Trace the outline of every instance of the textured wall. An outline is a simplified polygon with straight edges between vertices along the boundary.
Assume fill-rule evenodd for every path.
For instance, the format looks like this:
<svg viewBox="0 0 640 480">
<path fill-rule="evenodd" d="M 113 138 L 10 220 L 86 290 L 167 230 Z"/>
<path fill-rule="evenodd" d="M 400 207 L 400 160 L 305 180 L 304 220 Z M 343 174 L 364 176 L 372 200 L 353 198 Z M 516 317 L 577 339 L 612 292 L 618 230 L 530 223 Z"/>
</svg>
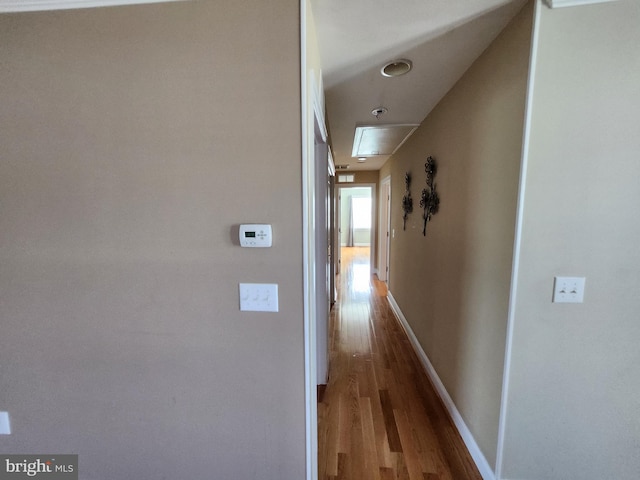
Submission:
<svg viewBox="0 0 640 480">
<path fill-rule="evenodd" d="M 513 342 L 503 478 L 516 479 L 636 479 L 640 470 L 640 352 L 638 348 L 640 301 L 640 250 L 638 246 L 640 227 L 636 206 L 640 205 L 640 138 L 638 134 L 640 95 L 640 4 L 634 0 L 622 0 L 610 3 L 552 10 L 540 4 L 538 53 L 536 59 L 528 166 L 524 187 L 524 212 Z M 584 304 L 551 304 L 553 276 L 586 276 Z"/>
<path fill-rule="evenodd" d="M 490 464 L 493 465 L 496 453 L 516 211 L 533 6 L 529 4 L 515 18 L 430 114 L 416 132 L 390 160 L 392 190 L 392 229 L 390 275 L 390 290 Z M 426 186 L 424 164 L 429 155 L 434 156 L 439 165 L 435 181 L 441 201 L 440 210 L 428 225 L 426 238 L 422 234 L 422 211 L 419 205 L 422 189 Z M 405 191 L 404 174 L 411 171 L 414 210 L 407 220 L 406 231 L 402 225 L 402 199 Z"/>
<path fill-rule="evenodd" d="M 0 451 L 18 453 L 79 453 L 82 478 L 167 478 L 290 479 L 304 477 L 304 400 L 301 223 L 299 2 L 287 0 L 249 2 L 193 2 L 42 13 L 0 15 L 0 265 L 0 408 L 11 413 L 13 435 L 0 437 Z M 238 282 L 272 282 L 280 285 L 280 312 L 275 314 L 239 312 Z M 240 249 L 234 236 L 234 225 L 245 222 L 272 223 L 275 243 L 272 249 Z"/>
</svg>

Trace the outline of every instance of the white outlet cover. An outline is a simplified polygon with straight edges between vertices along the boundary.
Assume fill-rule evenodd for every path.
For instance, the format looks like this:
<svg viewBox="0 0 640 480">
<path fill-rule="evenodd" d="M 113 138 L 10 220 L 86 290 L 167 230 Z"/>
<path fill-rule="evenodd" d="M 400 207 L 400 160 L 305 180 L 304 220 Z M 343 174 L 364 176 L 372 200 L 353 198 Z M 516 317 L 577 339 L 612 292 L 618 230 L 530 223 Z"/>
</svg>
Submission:
<svg viewBox="0 0 640 480">
<path fill-rule="evenodd" d="M 585 277 L 561 277 L 559 276 L 554 278 L 554 282 L 553 303 L 583 303 L 584 299 L 585 283 Z"/>
<path fill-rule="evenodd" d="M 9 420 L 9 416 L 8 412 L 4 411 L 0 412 L 0 435 L 7 435 L 11 434 L 10 424 Z"/>
</svg>

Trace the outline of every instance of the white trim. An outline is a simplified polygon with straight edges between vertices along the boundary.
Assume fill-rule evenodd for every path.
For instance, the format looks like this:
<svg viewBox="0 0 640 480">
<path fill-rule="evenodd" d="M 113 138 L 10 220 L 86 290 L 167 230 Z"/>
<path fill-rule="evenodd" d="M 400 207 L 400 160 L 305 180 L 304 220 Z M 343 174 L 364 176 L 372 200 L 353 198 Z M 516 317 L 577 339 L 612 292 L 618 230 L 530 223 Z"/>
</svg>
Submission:
<svg viewBox="0 0 640 480">
<path fill-rule="evenodd" d="M 327 144 L 327 154 L 328 158 L 327 159 L 329 176 L 334 177 L 336 176 L 335 164 L 332 153 L 331 147 Z M 326 142 L 326 137 L 325 140 Z"/>
<path fill-rule="evenodd" d="M 380 190 L 378 194 L 379 199 L 378 208 L 379 219 L 378 228 L 378 241 L 377 245 L 378 255 L 378 278 L 388 284 L 388 264 L 389 256 L 388 256 L 391 238 L 390 233 L 391 203 L 390 199 L 391 193 L 391 176 L 389 175 L 380 181 Z M 380 278 L 379 271 L 383 263 L 386 268 L 383 273 L 383 278 Z M 387 186 L 389 193 L 389 199 L 382 198 Z M 387 215 L 383 216 L 386 211 Z M 386 235 L 386 243 L 384 240 Z"/>
<path fill-rule="evenodd" d="M 311 76 L 311 92 L 314 100 L 313 105 L 314 114 L 320 130 L 322 143 L 327 143 L 328 134 L 324 114 L 324 103 L 321 99 L 323 98 L 322 72 L 321 71 L 317 73 L 320 78 L 319 85 L 315 75 Z"/>
<path fill-rule="evenodd" d="M 391 307 L 406 333 L 414 350 L 452 419 L 484 480 L 497 480 L 494 473 L 457 408 L 439 377 L 436 371 L 412 330 L 407 320 L 390 291 L 387 296 Z"/>
<path fill-rule="evenodd" d="M 531 120 L 533 108 L 534 84 L 537 58 L 541 11 L 540 0 L 537 0 L 534 5 L 534 17 L 531 38 L 531 45 L 527 87 L 520 172 L 514 240 L 510 294 L 508 310 L 507 326 L 503 377 L 496 460 L 496 478 L 501 479 L 503 474 L 505 441 L 509 394 L 513 336 L 518 285 L 519 264 L 520 260 L 525 199 L 526 182 L 531 129 Z"/>
<path fill-rule="evenodd" d="M 318 475 L 317 418 L 317 385 L 315 331 L 315 239 L 313 230 L 314 220 L 314 192 L 315 186 L 314 163 L 314 125 L 308 102 L 309 96 L 307 62 L 307 0 L 300 0 L 301 94 L 302 176 L 303 286 L 303 306 L 305 394 L 305 480 L 317 480 Z"/>
<path fill-rule="evenodd" d="M 558 8 L 567 7 L 580 6 L 592 4 L 613 2 L 618 0 L 544 0 L 546 5 L 550 8 Z"/>
<path fill-rule="evenodd" d="M 16 12 L 39 11 L 58 10 L 90 8 L 139 4 L 160 3 L 183 1 L 189 0 L 0 0 L 0 13 Z"/>
<path fill-rule="evenodd" d="M 375 251 L 377 239 L 375 233 L 377 226 L 377 205 L 378 201 L 376 196 L 377 192 L 376 183 L 348 183 L 346 184 L 336 184 L 337 190 L 337 195 L 336 199 L 337 207 L 336 217 L 338 222 L 338 230 L 340 229 L 343 212 L 341 210 L 341 200 L 342 190 L 345 189 L 361 188 L 362 187 L 371 189 L 371 216 L 370 241 L 368 245 L 353 245 L 356 246 L 366 246 L 370 247 L 370 266 L 373 272 L 376 260 L 375 255 Z M 347 246 L 343 245 L 340 231 L 338 234 L 338 242 L 340 249 Z M 338 254 L 338 258 L 341 262 L 341 250 Z"/>
</svg>

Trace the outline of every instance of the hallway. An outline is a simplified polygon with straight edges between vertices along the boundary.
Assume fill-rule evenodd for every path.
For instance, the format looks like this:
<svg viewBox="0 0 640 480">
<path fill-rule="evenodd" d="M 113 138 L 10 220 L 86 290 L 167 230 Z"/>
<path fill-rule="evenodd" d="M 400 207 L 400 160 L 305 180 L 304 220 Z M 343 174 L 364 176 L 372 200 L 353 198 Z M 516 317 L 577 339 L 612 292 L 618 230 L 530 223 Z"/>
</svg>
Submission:
<svg viewBox="0 0 640 480">
<path fill-rule="evenodd" d="M 342 271 L 338 278 L 338 300 L 331 313 L 329 348 L 330 361 L 329 382 L 318 406 L 319 432 L 318 448 L 319 480 L 383 480 L 398 479 L 421 480 L 461 480 L 481 478 L 459 435 L 429 381 L 404 332 L 389 306 L 386 297 L 386 286 L 369 272 L 369 247 L 342 248 Z"/>
</svg>

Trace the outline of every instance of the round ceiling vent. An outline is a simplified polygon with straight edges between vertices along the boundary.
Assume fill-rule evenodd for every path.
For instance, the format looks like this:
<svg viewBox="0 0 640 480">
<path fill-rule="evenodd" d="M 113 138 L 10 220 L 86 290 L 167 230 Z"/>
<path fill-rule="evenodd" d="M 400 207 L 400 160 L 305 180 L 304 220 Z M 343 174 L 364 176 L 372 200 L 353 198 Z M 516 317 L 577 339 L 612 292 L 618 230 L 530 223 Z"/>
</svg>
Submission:
<svg viewBox="0 0 640 480">
<path fill-rule="evenodd" d="M 381 74 L 386 77 L 397 77 L 403 75 L 407 73 L 411 70 L 412 66 L 411 60 L 401 59 L 390 62 L 383 66 L 381 70 Z"/>
</svg>

